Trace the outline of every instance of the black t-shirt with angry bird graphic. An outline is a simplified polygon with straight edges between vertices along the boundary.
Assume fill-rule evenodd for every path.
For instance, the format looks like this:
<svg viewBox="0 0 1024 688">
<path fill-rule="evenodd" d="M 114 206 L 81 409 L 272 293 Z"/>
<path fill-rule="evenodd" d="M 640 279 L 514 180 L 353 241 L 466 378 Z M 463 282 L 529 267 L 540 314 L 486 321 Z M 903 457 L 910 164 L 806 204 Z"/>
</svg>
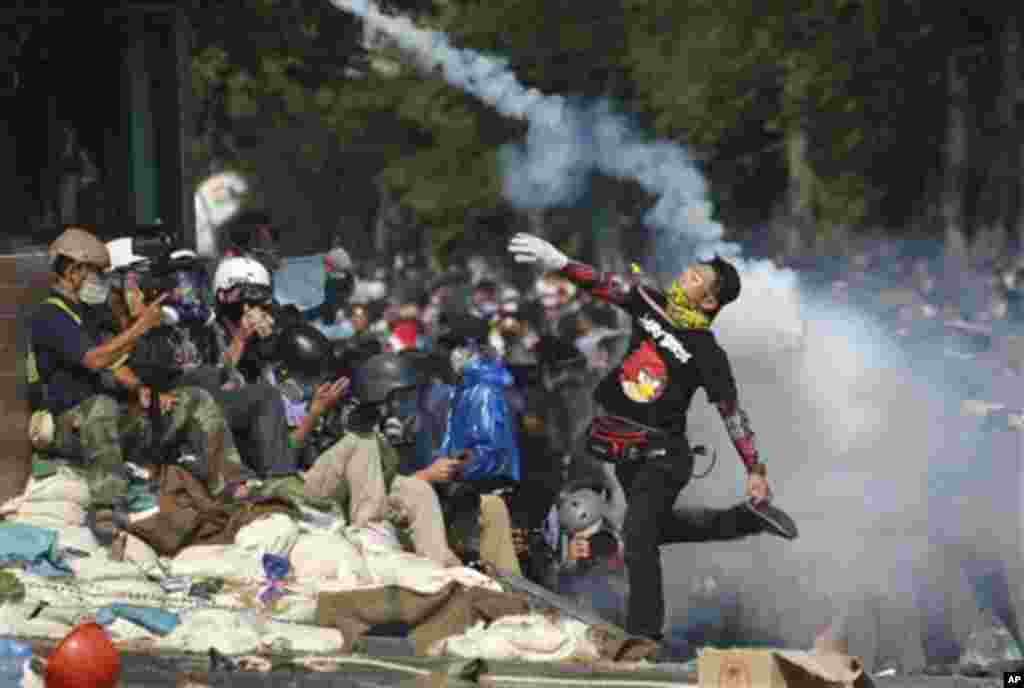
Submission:
<svg viewBox="0 0 1024 688">
<path fill-rule="evenodd" d="M 629 348 L 621 363 L 604 378 L 595 391 L 595 399 L 608 414 L 625 418 L 650 427 L 674 433 L 685 433 L 686 417 L 692 399 L 698 388 L 704 387 L 710 403 L 737 400 L 737 390 L 729 359 L 710 330 L 676 328 L 665 316 L 666 296 L 660 292 L 638 285 L 630 292 L 621 306 L 632 317 L 633 331 Z"/>
</svg>

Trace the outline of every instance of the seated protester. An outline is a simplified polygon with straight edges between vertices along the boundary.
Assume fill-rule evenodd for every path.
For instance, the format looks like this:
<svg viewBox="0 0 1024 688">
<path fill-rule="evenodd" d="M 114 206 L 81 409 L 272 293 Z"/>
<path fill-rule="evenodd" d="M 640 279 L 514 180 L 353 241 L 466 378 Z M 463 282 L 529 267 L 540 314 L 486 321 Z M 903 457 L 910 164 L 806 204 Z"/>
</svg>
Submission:
<svg viewBox="0 0 1024 688">
<path fill-rule="evenodd" d="M 50 261 L 58 280 L 51 295 L 32 318 L 29 374 L 34 410 L 30 433 L 34 448 L 34 473 L 39 477 L 47 472 L 47 457 L 79 463 L 85 471 L 94 505 L 113 505 L 129 484 L 123 473 L 125 458 L 122 447 L 134 436 L 151 430 L 146 420 L 124 412 L 126 402 L 134 399 L 144 404 L 149 392 L 126 363 L 139 341 L 161 321 L 162 295 L 137 311 L 136 317 L 123 331 L 101 345 L 85 327 L 79 307 L 83 300 L 96 304 L 106 300 L 108 288 L 102 274 L 110 265 L 109 250 L 95 236 L 79 228 L 67 229 L 50 247 Z M 224 453 L 225 463 L 230 463 L 233 441 L 218 407 L 203 390 L 191 390 L 185 394 L 161 399 L 161 405 L 167 409 L 166 432 L 189 433 L 208 440 L 210 450 Z M 109 378 L 118 384 L 117 398 L 103 389 L 100 371 L 109 371 Z M 223 481 L 213 490 L 224 488 Z"/>
<path fill-rule="evenodd" d="M 339 509 L 351 525 L 361 526 L 384 517 L 387 503 L 387 489 L 397 467 L 397 459 L 389 462 L 387 452 L 382 456 L 380 444 L 387 444 L 371 424 L 364 430 L 341 428 L 332 414 L 349 392 L 349 378 L 330 379 L 339 366 L 331 364 L 335 357 L 332 344 L 320 331 L 306 323 L 291 323 L 278 335 L 274 360 L 266 365 L 263 374 L 285 405 L 289 432 L 289 444 L 294 452 L 299 469 L 291 476 L 270 479 L 253 491 L 256 497 L 285 497 L 311 508 L 328 511 Z M 350 416 L 373 415 L 377 410 L 361 410 L 356 402 Z"/>
<path fill-rule="evenodd" d="M 322 452 L 327 450 L 344 435 L 344 424 L 330 414 L 341 400 L 340 392 L 347 390 L 351 370 L 342 370 L 349 367 L 347 359 L 342 358 L 346 352 L 337 352 L 334 344 L 321 332 L 309 323 L 291 324 L 278 335 L 275 360 L 267 365 L 263 375 L 284 403 L 290 445 L 297 453 L 297 463 L 302 469 L 310 467 Z"/>
<path fill-rule="evenodd" d="M 279 393 L 269 384 L 232 384 L 227 370 L 218 355 L 217 337 L 212 327 L 213 313 L 202 296 L 209 290 L 205 271 L 190 251 L 177 251 L 170 255 L 170 261 L 150 261 L 134 254 L 130 237 L 107 243 L 112 259 L 113 288 L 111 296 L 111 308 L 117 320 L 125 324 L 130 323 L 140 309 L 155 296 L 154 287 L 167 287 L 170 291 L 163 305 L 163 324 L 146 336 L 179 367 L 182 373 L 174 381 L 174 387 L 198 387 L 208 392 L 219 405 L 228 422 L 245 465 L 261 477 L 293 473 L 298 470 L 295 452 L 290 448 L 284 403 Z"/>
<path fill-rule="evenodd" d="M 384 431 L 390 442 L 388 455 L 399 452 L 394 474 L 390 481 L 390 495 L 408 515 L 411 538 L 416 552 L 444 566 L 456 566 L 480 561 L 508 573 L 520 573 L 512 542 L 509 514 L 502 498 L 491 495 L 478 496 L 472 509 L 458 516 L 472 516 L 473 523 L 463 530 L 454 552 L 450 544 L 451 523 L 446 524 L 441 502 L 434 486 L 450 483 L 458 477 L 459 469 L 466 464 L 465 458 L 439 457 L 425 468 L 415 467 L 416 407 L 418 388 L 425 379 L 421 367 L 426 359 L 422 354 L 408 353 L 386 353 L 374 356 L 357 369 L 352 390 L 362 404 L 360 413 L 349 414 L 349 426 L 373 423 Z M 390 473 L 393 459 L 389 457 L 384 463 Z M 375 413 L 369 412 L 370 407 L 377 408 Z"/>
<path fill-rule="evenodd" d="M 266 365 L 273 357 L 275 326 L 273 292 L 270 274 L 263 265 L 254 259 L 243 257 L 234 257 L 223 260 L 217 268 L 214 277 L 215 319 L 213 325 L 217 340 L 219 360 L 233 385 L 238 386 L 259 380 Z"/>
<path fill-rule="evenodd" d="M 180 385 L 183 371 L 175 362 L 176 344 L 172 337 L 161 331 L 165 326 L 152 330 L 138 342 L 127 363 L 142 383 L 136 396 L 125 405 L 125 424 L 134 431 L 128 434 L 126 445 L 127 455 L 137 466 L 178 464 L 200 482 L 211 496 L 232 499 L 245 495 L 246 483 L 255 476 L 243 464 L 230 429 L 219 405 L 208 392 L 200 388 Z"/>
</svg>

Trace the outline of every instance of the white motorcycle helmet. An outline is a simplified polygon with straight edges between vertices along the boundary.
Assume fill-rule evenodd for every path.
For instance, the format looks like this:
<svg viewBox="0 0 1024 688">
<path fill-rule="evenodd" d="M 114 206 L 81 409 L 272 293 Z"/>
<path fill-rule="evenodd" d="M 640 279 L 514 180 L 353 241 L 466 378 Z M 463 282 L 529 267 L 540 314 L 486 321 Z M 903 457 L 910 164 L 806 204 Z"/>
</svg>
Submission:
<svg viewBox="0 0 1024 688">
<path fill-rule="evenodd" d="M 256 260 L 248 257 L 238 256 L 224 259 L 218 266 L 214 276 L 214 290 L 218 293 L 224 290 L 228 290 L 237 285 L 244 284 L 259 285 L 271 288 L 271 275 L 263 264 Z"/>
<path fill-rule="evenodd" d="M 270 305 L 273 300 L 273 290 L 270 273 L 263 264 L 252 258 L 239 256 L 227 258 L 220 263 L 214 274 L 213 287 L 218 315 L 226 317 L 230 320 L 237 321 L 241 318 L 244 304 L 257 305 Z"/>
</svg>

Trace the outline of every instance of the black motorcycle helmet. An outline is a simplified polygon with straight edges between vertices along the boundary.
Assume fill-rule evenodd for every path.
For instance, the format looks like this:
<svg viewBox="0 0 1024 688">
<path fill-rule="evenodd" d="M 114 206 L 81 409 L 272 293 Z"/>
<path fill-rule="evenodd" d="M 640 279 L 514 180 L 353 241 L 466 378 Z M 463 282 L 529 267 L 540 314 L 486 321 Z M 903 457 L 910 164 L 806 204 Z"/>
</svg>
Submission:
<svg viewBox="0 0 1024 688">
<path fill-rule="evenodd" d="M 351 388 L 352 394 L 361 404 L 376 405 L 388 402 L 395 393 L 400 391 L 415 390 L 423 380 L 418 357 L 404 353 L 382 353 L 373 356 L 361 363 L 354 371 Z"/>
<path fill-rule="evenodd" d="M 332 349 L 331 343 L 321 331 L 306 323 L 292 324 L 281 332 L 277 339 L 276 357 L 280 363 L 279 372 L 302 383 L 318 383 L 323 381 L 329 372 Z"/>
</svg>

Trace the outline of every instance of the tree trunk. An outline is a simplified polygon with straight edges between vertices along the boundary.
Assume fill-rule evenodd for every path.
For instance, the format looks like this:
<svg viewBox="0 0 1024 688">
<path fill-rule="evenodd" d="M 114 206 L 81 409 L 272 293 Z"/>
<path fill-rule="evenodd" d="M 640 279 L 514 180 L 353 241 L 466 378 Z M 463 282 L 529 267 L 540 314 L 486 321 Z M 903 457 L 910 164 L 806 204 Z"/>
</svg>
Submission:
<svg viewBox="0 0 1024 688">
<path fill-rule="evenodd" d="M 948 58 L 947 72 L 949 95 L 949 107 L 945 147 L 944 184 L 940 205 L 945 237 L 945 262 L 943 284 L 947 300 L 954 299 L 960 294 L 968 259 L 968 243 L 964 212 L 964 200 L 968 151 L 967 80 L 962 72 L 956 54 Z"/>
</svg>

